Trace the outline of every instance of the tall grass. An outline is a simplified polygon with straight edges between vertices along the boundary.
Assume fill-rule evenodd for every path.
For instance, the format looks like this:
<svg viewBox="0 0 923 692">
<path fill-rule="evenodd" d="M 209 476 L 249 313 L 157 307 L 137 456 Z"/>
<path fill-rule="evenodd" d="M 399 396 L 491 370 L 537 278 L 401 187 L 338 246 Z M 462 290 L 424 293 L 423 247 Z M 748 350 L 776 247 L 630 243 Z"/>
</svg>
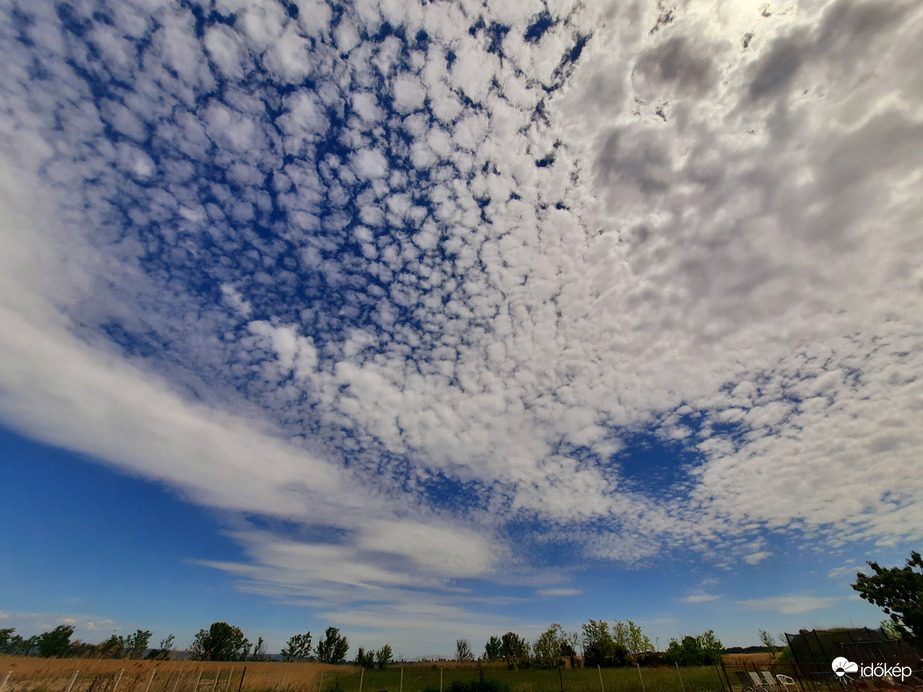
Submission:
<svg viewBox="0 0 923 692">
<path fill-rule="evenodd" d="M 292 692 L 317 692 L 324 671 L 349 672 L 352 668 L 313 663 L 160 661 L 136 661 L 132 660 L 17 657 L 0 655 L 0 683 L 12 671 L 7 687 L 3 692 L 66 692 L 75 671 L 80 671 L 71 692 L 196 692 L 258 692 L 269 690 Z M 156 669 L 152 682 L 150 674 Z M 241 683 L 244 667 L 246 672 Z"/>
</svg>

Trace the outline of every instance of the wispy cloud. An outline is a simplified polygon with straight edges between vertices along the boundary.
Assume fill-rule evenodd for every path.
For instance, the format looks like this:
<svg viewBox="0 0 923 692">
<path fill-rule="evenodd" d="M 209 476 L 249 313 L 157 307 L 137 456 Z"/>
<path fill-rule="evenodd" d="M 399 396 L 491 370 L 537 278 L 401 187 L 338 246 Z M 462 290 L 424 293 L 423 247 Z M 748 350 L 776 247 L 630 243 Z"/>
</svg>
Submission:
<svg viewBox="0 0 923 692">
<path fill-rule="evenodd" d="M 740 609 L 745 610 L 765 611 L 786 614 L 795 614 L 828 608 L 834 605 L 843 599 L 836 597 L 818 597 L 806 595 L 787 595 L 762 598 L 758 599 L 739 600 L 735 603 Z"/>
<path fill-rule="evenodd" d="M 548 597 L 562 597 L 580 595 L 582 591 L 575 588 L 559 587 L 561 588 L 540 589 L 536 592 L 538 595 Z"/>
<path fill-rule="evenodd" d="M 682 602 L 694 604 L 699 603 L 708 603 L 720 599 L 722 595 L 708 593 L 703 591 L 699 591 L 690 594 L 680 599 Z"/>
</svg>

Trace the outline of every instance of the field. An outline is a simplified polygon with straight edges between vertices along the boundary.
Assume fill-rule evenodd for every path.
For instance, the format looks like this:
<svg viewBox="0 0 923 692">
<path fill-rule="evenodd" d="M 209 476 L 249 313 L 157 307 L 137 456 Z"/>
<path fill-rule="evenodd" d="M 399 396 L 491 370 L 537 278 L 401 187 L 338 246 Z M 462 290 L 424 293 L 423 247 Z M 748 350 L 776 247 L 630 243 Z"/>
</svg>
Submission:
<svg viewBox="0 0 923 692">
<path fill-rule="evenodd" d="M 478 681 L 480 673 L 475 665 L 460 666 L 449 662 L 441 669 L 437 664 L 408 664 L 403 666 L 403 679 L 400 663 L 384 671 L 372 670 L 362 672 L 354 666 L 335 666 L 312 663 L 246 663 L 174 661 L 161 662 L 83 659 L 47 659 L 0 656 L 0 684 L 11 670 L 6 692 L 361 692 L 378 692 L 415 692 L 448 690 L 451 682 Z M 635 668 L 598 669 L 526 670 L 508 670 L 503 666 L 484 666 L 483 678 L 496 680 L 509 686 L 510 692 L 583 692 L 717 692 L 726 690 L 713 667 L 691 668 L 643 668 L 640 672 Z M 78 676 L 71 687 L 71 681 L 76 671 Z M 247 672 L 240 680 L 245 665 Z"/>
<path fill-rule="evenodd" d="M 30 657 L 13 657 L 0 655 L 0 685 L 11 671 L 5 692 L 67 692 L 74 674 L 78 673 L 70 692 L 197 692 L 256 692 L 268 690 L 289 690 L 293 692 L 317 692 L 323 673 L 332 671 L 343 673 L 349 670 L 343 667 L 313 663 L 158 661 L 143 661 L 104 659 L 54 659 Z M 245 666 L 246 671 L 241 686 L 241 677 Z"/>
<path fill-rule="evenodd" d="M 731 666 L 746 666 L 751 669 L 755 667 L 769 668 L 770 664 L 773 660 L 772 656 L 768 653 L 747 653 L 745 654 L 726 654 L 724 657 L 725 664 Z"/>
</svg>

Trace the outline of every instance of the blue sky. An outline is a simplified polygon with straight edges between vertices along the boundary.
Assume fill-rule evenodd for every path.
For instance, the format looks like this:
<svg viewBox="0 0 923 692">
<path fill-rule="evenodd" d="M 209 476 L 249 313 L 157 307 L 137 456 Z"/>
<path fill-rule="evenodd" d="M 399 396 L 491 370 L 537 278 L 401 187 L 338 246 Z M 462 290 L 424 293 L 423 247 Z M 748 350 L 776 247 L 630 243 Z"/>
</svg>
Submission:
<svg viewBox="0 0 923 692">
<path fill-rule="evenodd" d="M 923 11 L 916 2 L 693 0 L 673 6 L 652 2 L 364 2 L 328 5 L 318 0 L 127 0 L 34 3 L 11 0 L 0 5 L 0 247 L 0 436 L 4 497 L 0 510 L 0 624 L 28 635 L 70 621 L 84 641 L 142 627 L 186 645 L 199 628 L 226 619 L 278 649 L 291 634 L 339 625 L 355 645 L 392 644 L 399 656 L 450 655 L 459 636 L 479 650 L 487 636 L 514 630 L 531 639 L 554 621 L 574 631 L 587 619 L 633 619 L 658 643 L 711 628 L 728 644 L 755 644 L 757 630 L 876 623 L 883 616 L 848 588 L 866 559 L 897 565 L 923 537 L 923 353 L 921 200 Z"/>
</svg>

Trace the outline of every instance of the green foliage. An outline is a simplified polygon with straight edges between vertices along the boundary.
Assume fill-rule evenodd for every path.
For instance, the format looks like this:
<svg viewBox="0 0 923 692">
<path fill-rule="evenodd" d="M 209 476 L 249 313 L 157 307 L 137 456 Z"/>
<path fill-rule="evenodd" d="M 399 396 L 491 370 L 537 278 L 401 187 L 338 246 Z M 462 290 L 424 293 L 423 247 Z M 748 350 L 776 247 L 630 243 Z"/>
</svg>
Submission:
<svg viewBox="0 0 923 692">
<path fill-rule="evenodd" d="M 592 619 L 583 625 L 583 636 L 584 658 L 585 665 L 589 667 L 610 667 L 626 665 L 629 663 L 627 646 L 616 642 L 609 630 L 609 624 L 605 621 L 597 621 Z"/>
<path fill-rule="evenodd" d="M 7 642 L 0 647 L 0 653 L 25 656 L 32 655 L 37 650 L 39 637 L 38 635 L 33 636 L 26 639 L 19 635 L 11 634 L 16 628 L 11 628 L 5 631 L 9 633 Z"/>
<path fill-rule="evenodd" d="M 60 625 L 53 630 L 37 636 L 37 646 L 39 655 L 43 657 L 62 657 L 67 655 L 70 645 L 70 638 L 74 632 L 75 628 L 70 625 Z"/>
<path fill-rule="evenodd" d="M 893 621 L 889 619 L 880 621 L 880 628 L 886 635 L 892 639 L 898 640 L 902 638 Z"/>
<path fill-rule="evenodd" d="M 355 664 L 366 669 L 373 669 L 375 666 L 375 651 L 370 651 L 366 652 L 364 647 L 359 647 L 355 661 Z"/>
<path fill-rule="evenodd" d="M 143 657 L 146 650 L 152 634 L 151 632 L 138 629 L 135 633 L 125 637 L 124 642 L 125 651 L 124 656 L 130 659 L 139 659 Z"/>
<path fill-rule="evenodd" d="M 338 676 L 331 681 L 324 687 L 324 692 L 344 692 L 343 688 L 339 681 Z"/>
<path fill-rule="evenodd" d="M 379 670 L 385 670 L 393 661 L 392 647 L 388 644 L 386 644 L 375 653 L 375 661 Z"/>
<path fill-rule="evenodd" d="M 265 661 L 269 658 L 266 652 L 266 646 L 262 637 L 258 637 L 258 642 L 254 645 L 253 650 L 249 657 L 249 660 L 258 662 L 261 661 Z"/>
<path fill-rule="evenodd" d="M 564 648 L 569 646 L 567 636 L 560 624 L 554 623 L 546 631 L 542 633 L 533 645 L 534 659 L 535 665 L 541 668 L 548 668 L 557 667 L 564 664 L 563 658 L 567 655 Z"/>
<path fill-rule="evenodd" d="M 244 635 L 241 629 L 224 622 L 217 622 L 212 624 L 208 630 L 200 630 L 196 636 L 190 648 L 190 653 L 193 660 L 210 661 L 245 661 L 250 648 L 250 643 Z"/>
<path fill-rule="evenodd" d="M 497 637 L 491 636 L 485 644 L 484 660 L 488 662 L 494 662 L 500 660 L 502 653 L 502 641 Z"/>
<path fill-rule="evenodd" d="M 684 636 L 681 642 L 672 639 L 663 657 L 670 663 L 685 666 L 704 666 L 720 660 L 723 650 L 723 645 L 714 635 L 713 630 L 709 630 L 699 636 Z"/>
<path fill-rule="evenodd" d="M 345 661 L 349 646 L 347 638 L 339 634 L 339 629 L 334 627 L 327 627 L 324 638 L 319 641 L 316 647 L 316 653 L 318 661 L 322 663 L 341 663 Z"/>
<path fill-rule="evenodd" d="M 859 593 L 860 597 L 881 608 L 890 619 L 897 634 L 903 639 L 917 646 L 923 645 L 923 558 L 917 551 L 911 551 L 911 556 L 907 559 L 904 567 L 883 568 L 877 563 L 871 561 L 867 563 L 874 571 L 874 575 L 857 574 L 857 581 L 851 587 Z"/>
<path fill-rule="evenodd" d="M 449 687 L 449 692 L 509 692 L 509 686 L 499 681 L 491 679 L 485 679 L 473 681 L 453 681 Z"/>
<path fill-rule="evenodd" d="M 774 660 L 776 656 L 776 645 L 775 638 L 765 630 L 759 629 L 758 634 L 761 642 L 768 651 L 772 659 Z"/>
<path fill-rule="evenodd" d="M 148 660 L 169 660 L 171 657 L 175 638 L 173 634 L 170 634 L 169 636 L 161 640 L 159 647 L 152 649 L 147 655 Z"/>
<path fill-rule="evenodd" d="M 96 650 L 97 655 L 101 658 L 108 658 L 117 659 L 122 657 L 124 648 L 124 637 L 113 633 L 111 636 L 97 645 Z"/>
<path fill-rule="evenodd" d="M 280 652 L 285 661 L 308 661 L 312 659 L 312 633 L 309 631 L 303 634 L 297 634 L 290 637 L 286 645 Z"/>
<path fill-rule="evenodd" d="M 481 679 L 483 680 L 463 681 L 454 681 L 447 687 L 447 692 L 509 692 L 510 686 L 495 679 Z M 439 692 L 439 687 L 424 687 L 422 692 Z"/>
<path fill-rule="evenodd" d="M 13 638 L 15 630 L 15 628 L 0 628 L 0 653 L 8 653 L 8 649 Z"/>
<path fill-rule="evenodd" d="M 467 639 L 458 639 L 456 642 L 456 661 L 461 662 L 474 661 L 474 655 L 471 650 L 470 645 Z"/>
<path fill-rule="evenodd" d="M 70 643 L 67 649 L 66 656 L 76 658 L 86 658 L 93 657 L 96 652 L 96 646 L 79 640 L 77 640 Z"/>
<path fill-rule="evenodd" d="M 665 654 L 659 652 L 647 651 L 633 656 L 634 660 L 640 667 L 658 666 L 667 665 L 668 662 L 665 657 Z"/>
<path fill-rule="evenodd" d="M 613 638 L 616 643 L 624 647 L 630 654 L 634 655 L 649 651 L 653 651 L 654 647 L 648 637 L 644 635 L 640 627 L 630 620 L 625 622 L 618 620 L 613 624 Z"/>
<path fill-rule="evenodd" d="M 500 650 L 501 658 L 511 667 L 523 667 L 529 664 L 529 645 L 527 641 L 517 634 L 513 632 L 507 632 L 501 638 L 501 645 Z"/>
</svg>

